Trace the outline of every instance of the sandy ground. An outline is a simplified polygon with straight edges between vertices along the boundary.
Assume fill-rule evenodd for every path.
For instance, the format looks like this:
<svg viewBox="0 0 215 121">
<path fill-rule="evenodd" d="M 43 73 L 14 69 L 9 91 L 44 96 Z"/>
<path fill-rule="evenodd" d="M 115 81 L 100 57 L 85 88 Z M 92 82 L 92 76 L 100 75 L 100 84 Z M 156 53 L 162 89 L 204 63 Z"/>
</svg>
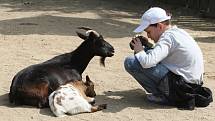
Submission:
<svg viewBox="0 0 215 121">
<path fill-rule="evenodd" d="M 132 31 L 139 23 L 139 19 L 143 11 L 147 9 L 147 5 L 143 0 L 140 4 L 137 0 L 128 1 L 124 0 L 0 0 L 0 90 L 0 121 L 89 121 L 169 121 L 215 121 L 215 103 L 211 103 L 207 108 L 197 108 L 193 111 L 179 110 L 174 107 L 156 105 L 147 101 L 145 92 L 130 75 L 126 73 L 123 67 L 123 62 L 124 58 L 132 53 L 128 46 L 129 41 L 134 34 Z M 16 73 L 27 66 L 42 62 L 55 56 L 61 54 L 74 50 L 83 40 L 77 37 L 75 32 L 77 26 L 89 26 L 101 33 L 107 41 L 111 43 L 115 48 L 116 52 L 114 57 L 106 59 L 106 68 L 100 66 L 98 57 L 93 58 L 89 64 L 83 75 L 84 76 L 88 74 L 95 83 L 95 88 L 98 95 L 96 98 L 98 103 L 108 103 L 107 109 L 96 113 L 86 113 L 60 118 L 56 118 L 48 108 L 44 109 L 39 109 L 28 106 L 23 106 L 15 107 L 9 103 L 7 94 L 13 77 Z M 159 4 L 160 6 L 164 6 L 173 13 L 173 23 L 186 30 L 196 39 L 204 54 L 205 68 L 205 78 L 204 85 L 208 87 L 214 92 L 215 90 L 215 30 L 215 21 L 211 19 L 204 19 L 196 17 L 196 12 L 179 7 L 168 6 Z"/>
</svg>

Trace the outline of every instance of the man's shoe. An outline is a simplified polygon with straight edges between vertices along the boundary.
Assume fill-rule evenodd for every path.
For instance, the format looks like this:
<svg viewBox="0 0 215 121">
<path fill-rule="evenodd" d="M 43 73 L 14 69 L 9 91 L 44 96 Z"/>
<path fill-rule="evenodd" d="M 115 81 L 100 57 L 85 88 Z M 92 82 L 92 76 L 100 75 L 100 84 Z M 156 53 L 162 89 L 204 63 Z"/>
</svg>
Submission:
<svg viewBox="0 0 215 121">
<path fill-rule="evenodd" d="M 163 96 L 162 95 L 158 95 L 148 94 L 147 96 L 147 100 L 154 103 L 161 104 L 163 105 L 168 104 L 168 100 Z"/>
</svg>

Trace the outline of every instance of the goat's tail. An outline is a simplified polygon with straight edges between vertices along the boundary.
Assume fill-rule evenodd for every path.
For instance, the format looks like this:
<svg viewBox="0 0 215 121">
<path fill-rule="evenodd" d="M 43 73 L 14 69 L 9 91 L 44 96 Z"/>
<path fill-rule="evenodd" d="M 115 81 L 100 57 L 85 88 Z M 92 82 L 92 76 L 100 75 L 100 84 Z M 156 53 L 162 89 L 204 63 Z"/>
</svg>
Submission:
<svg viewBox="0 0 215 121">
<path fill-rule="evenodd" d="M 16 96 L 16 94 L 13 94 L 16 92 L 16 88 L 18 88 L 14 86 L 14 81 L 16 81 L 16 75 L 12 80 L 11 86 L 10 87 L 10 91 L 8 95 L 9 97 L 9 102 L 12 103 L 14 102 L 14 96 Z"/>
<path fill-rule="evenodd" d="M 13 92 L 10 91 L 8 95 L 9 99 L 9 102 L 12 103 L 14 102 L 13 96 L 14 98 Z"/>
</svg>

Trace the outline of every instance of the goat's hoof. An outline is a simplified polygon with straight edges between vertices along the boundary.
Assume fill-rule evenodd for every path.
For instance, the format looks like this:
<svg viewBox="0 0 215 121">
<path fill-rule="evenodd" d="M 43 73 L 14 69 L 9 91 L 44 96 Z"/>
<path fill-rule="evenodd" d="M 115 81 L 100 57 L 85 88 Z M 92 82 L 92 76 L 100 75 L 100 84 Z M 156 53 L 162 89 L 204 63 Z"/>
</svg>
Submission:
<svg viewBox="0 0 215 121">
<path fill-rule="evenodd" d="M 49 106 L 45 103 L 43 103 L 39 102 L 37 106 L 37 108 L 43 109 L 41 108 L 47 108 Z"/>
<path fill-rule="evenodd" d="M 100 107 L 99 108 L 100 110 L 105 109 L 107 108 L 107 104 L 102 104 L 98 106 Z"/>
<path fill-rule="evenodd" d="M 37 108 L 43 108 L 43 105 L 40 103 L 38 103 Z"/>
<path fill-rule="evenodd" d="M 88 102 L 92 105 L 96 104 L 95 103 L 95 100 L 91 101 L 93 102 Z"/>
</svg>

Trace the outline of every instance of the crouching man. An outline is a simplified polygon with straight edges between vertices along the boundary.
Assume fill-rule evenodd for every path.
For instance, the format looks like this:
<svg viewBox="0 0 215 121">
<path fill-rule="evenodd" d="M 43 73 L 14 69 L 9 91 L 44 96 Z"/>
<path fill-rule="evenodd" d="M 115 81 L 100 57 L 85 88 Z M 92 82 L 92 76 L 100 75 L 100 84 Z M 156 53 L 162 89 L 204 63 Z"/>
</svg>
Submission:
<svg viewBox="0 0 215 121">
<path fill-rule="evenodd" d="M 133 31 L 136 33 L 140 33 L 144 31 L 147 33 L 148 38 L 154 41 L 155 44 L 153 48 L 147 51 L 143 45 L 138 37 L 133 38 L 130 44 L 133 48 L 134 52 L 134 55 L 130 56 L 125 59 L 124 64 L 126 71 L 133 76 L 144 89 L 148 92 L 147 99 L 152 102 L 162 104 L 172 104 L 183 108 L 194 109 L 194 105 L 201 105 L 203 104 L 198 104 L 198 100 L 195 100 L 195 96 L 200 93 L 202 94 L 209 93 L 209 96 L 211 96 L 211 91 L 207 88 L 202 89 L 204 68 L 202 51 L 194 39 L 185 31 L 181 29 L 176 26 L 172 26 L 170 22 L 171 17 L 166 11 L 161 8 L 157 7 L 152 7 L 143 14 L 140 25 Z M 212 97 L 207 97 L 211 99 L 208 103 L 212 101 Z M 189 93 L 191 95 L 185 95 Z M 209 104 L 205 104 L 205 106 Z"/>
</svg>

